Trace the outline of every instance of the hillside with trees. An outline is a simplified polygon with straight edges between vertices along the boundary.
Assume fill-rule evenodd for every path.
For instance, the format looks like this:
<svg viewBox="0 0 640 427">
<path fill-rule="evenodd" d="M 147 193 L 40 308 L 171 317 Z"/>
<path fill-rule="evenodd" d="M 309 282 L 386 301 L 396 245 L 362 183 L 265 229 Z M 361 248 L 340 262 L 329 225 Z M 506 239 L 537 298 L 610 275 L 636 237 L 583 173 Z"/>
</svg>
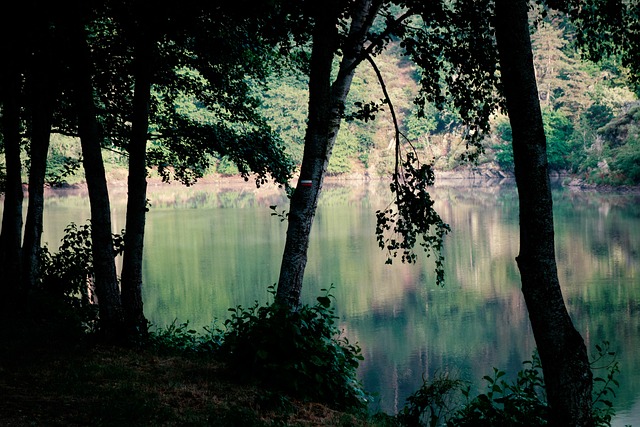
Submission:
<svg viewBox="0 0 640 427">
<path fill-rule="evenodd" d="M 554 174 L 571 175 L 566 181 L 575 184 L 640 184 L 639 100 L 628 79 L 628 71 L 610 59 L 597 64 L 581 59 L 573 44 L 575 32 L 568 20 L 556 13 L 541 19 L 532 37 L 535 67 L 549 148 L 550 168 Z M 427 104 L 422 118 L 413 102 L 418 90 L 419 78 L 415 65 L 404 56 L 397 40 L 376 59 L 400 120 L 403 133 L 415 148 L 434 163 L 436 171 L 500 178 L 513 175 L 513 159 L 510 127 L 506 116 L 496 115 L 492 121 L 492 132 L 483 143 L 484 153 L 472 164 L 463 160 L 466 149 L 464 140 L 465 128 L 455 111 L 442 110 L 431 104 Z M 348 99 L 347 121 L 342 128 L 331 159 L 328 172 L 334 176 L 380 178 L 389 176 L 393 170 L 394 128 L 388 109 L 382 102 L 383 94 L 374 71 L 366 63 L 358 68 Z M 308 78 L 301 72 L 289 68 L 270 76 L 266 86 L 256 86 L 257 96 L 261 101 L 260 114 L 283 141 L 286 151 L 297 165 L 301 164 L 307 113 Z M 47 181 L 54 186 L 84 180 L 79 170 L 81 154 L 79 145 L 69 136 L 53 134 L 48 158 Z M 203 163 L 199 173 L 232 176 L 240 174 L 235 164 L 229 157 L 213 157 L 203 154 L 211 159 Z M 116 181 L 128 162 L 127 154 L 120 147 L 104 153 L 107 168 Z M 363 105 L 376 105 L 381 109 L 366 120 L 356 120 L 358 108 Z M 188 97 L 177 101 L 198 117 L 202 114 L 201 109 L 194 109 Z M 1 179 L 4 168 L 0 168 Z"/>
<path fill-rule="evenodd" d="M 566 19 L 556 13 L 542 19 L 532 37 L 535 68 L 548 143 L 550 168 L 556 174 L 570 174 L 576 183 L 603 184 L 639 184 L 640 147 L 638 141 L 638 97 L 631 88 L 626 70 L 611 60 L 596 64 L 581 59 L 572 43 L 575 31 Z M 474 165 L 463 161 L 465 128 L 455 111 L 443 111 L 430 103 L 421 118 L 413 102 L 418 90 L 418 75 L 415 66 L 405 57 L 396 42 L 376 59 L 401 122 L 402 132 L 425 159 L 432 159 L 437 171 L 459 171 L 463 176 L 472 171 L 488 177 L 512 176 L 513 168 L 511 129 L 505 115 L 496 115 L 492 121 L 492 133 L 483 143 L 485 151 Z M 374 120 L 363 121 L 349 120 L 342 128 L 329 165 L 330 175 L 350 174 L 365 175 L 373 178 L 389 176 L 393 169 L 394 130 L 388 108 L 381 104 L 383 95 L 374 72 L 364 63 L 354 78 L 349 98 L 352 112 L 364 103 L 382 105 Z M 297 164 L 301 163 L 306 114 L 307 86 L 303 77 L 289 74 L 275 78 L 263 96 L 263 114 L 283 140 L 287 150 Z M 227 163 L 221 161 L 217 171 L 228 174 Z"/>
</svg>

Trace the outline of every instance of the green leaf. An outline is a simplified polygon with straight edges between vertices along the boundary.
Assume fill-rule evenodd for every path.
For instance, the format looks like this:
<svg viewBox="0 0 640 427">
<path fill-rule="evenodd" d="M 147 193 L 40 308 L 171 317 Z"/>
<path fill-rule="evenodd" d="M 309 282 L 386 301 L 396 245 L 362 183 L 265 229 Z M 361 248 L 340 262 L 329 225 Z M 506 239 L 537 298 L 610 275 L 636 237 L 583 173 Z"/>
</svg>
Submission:
<svg viewBox="0 0 640 427">
<path fill-rule="evenodd" d="M 317 300 L 323 307 L 328 308 L 330 307 L 331 302 L 329 297 L 325 296 L 319 296 L 321 297 L 317 297 Z"/>
</svg>

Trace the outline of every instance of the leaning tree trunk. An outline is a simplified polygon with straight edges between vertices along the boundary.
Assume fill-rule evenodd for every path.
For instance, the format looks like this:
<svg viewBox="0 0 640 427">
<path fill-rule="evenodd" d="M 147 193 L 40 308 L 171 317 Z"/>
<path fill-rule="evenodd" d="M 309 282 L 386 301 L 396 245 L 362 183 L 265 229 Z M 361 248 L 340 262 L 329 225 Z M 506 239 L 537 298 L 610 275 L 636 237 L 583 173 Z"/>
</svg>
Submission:
<svg viewBox="0 0 640 427">
<path fill-rule="evenodd" d="M 585 345 L 581 336 L 575 328 L 565 306 L 558 278 L 554 246 L 554 234 L 552 200 L 548 172 L 545 137 L 534 72 L 527 14 L 527 0 L 496 0 L 496 34 L 507 109 L 512 129 L 515 173 L 519 196 L 520 214 L 520 251 L 517 260 L 521 275 L 522 289 L 541 361 L 545 380 L 552 426 L 593 426 L 592 410 L 592 377 Z"/>
<path fill-rule="evenodd" d="M 100 322 L 100 329 L 106 339 L 116 340 L 121 338 L 123 323 L 123 314 L 115 264 L 115 254 L 113 245 L 110 204 L 105 171 L 101 150 L 101 136 L 97 120 L 92 87 L 89 49 L 81 22 L 70 22 L 73 27 L 72 35 L 73 49 L 70 54 L 74 69 L 76 107 L 78 116 L 78 128 L 82 147 L 83 163 L 90 201 L 92 248 L 96 295 L 98 299 Z"/>
<path fill-rule="evenodd" d="M 152 69 L 151 65 L 152 45 L 147 42 L 146 34 L 138 34 L 140 38 L 136 47 L 136 55 L 134 62 L 135 89 L 133 102 L 132 133 L 128 151 L 129 157 L 128 192 L 126 218 L 125 247 L 123 259 L 122 278 L 122 300 L 127 330 L 132 334 L 146 333 L 147 322 L 143 311 L 142 288 L 142 271 L 143 249 L 147 198 L 146 163 L 146 147 L 148 132 Z"/>
<path fill-rule="evenodd" d="M 304 151 L 299 180 L 291 199 L 288 221 L 288 226 L 276 297 L 276 301 L 295 307 L 300 303 L 304 271 L 306 266 L 310 232 L 332 149 L 338 134 L 345 106 L 345 101 L 350 88 L 356 65 L 364 59 L 361 54 L 366 36 L 380 3 L 375 0 L 360 0 L 354 7 L 355 13 L 352 20 L 349 36 L 344 48 L 344 54 L 336 80 L 331 85 L 331 70 L 338 37 L 337 26 L 339 3 L 334 0 L 323 4 L 318 8 L 312 37 L 313 41 L 309 87 L 309 101 L 308 122 L 305 138 Z"/>
<path fill-rule="evenodd" d="M 1 120 L 6 167 L 6 184 L 4 192 L 4 201 L 0 239 L 0 270 L 2 274 L 3 290 L 3 299 L 7 304 L 8 309 L 18 302 L 20 282 L 21 251 L 23 190 L 22 185 L 21 166 L 20 99 L 22 91 L 22 79 L 20 69 L 20 43 L 13 43 L 4 39 L 2 53 L 3 59 L 1 72 L 0 91 L 2 106 L 2 116 Z"/>
<path fill-rule="evenodd" d="M 57 65 L 53 63 L 50 41 L 51 37 L 45 16 L 37 15 L 43 20 L 36 23 L 37 27 L 35 33 L 33 62 L 31 64 L 30 83 L 31 91 L 30 96 L 32 109 L 29 180 L 28 185 L 28 207 L 25 226 L 22 257 L 23 265 L 23 282 L 27 291 L 31 291 L 35 286 L 39 269 L 38 254 L 41 244 L 41 238 L 43 230 L 44 195 L 44 187 L 53 113 L 58 84 L 57 73 Z"/>
</svg>

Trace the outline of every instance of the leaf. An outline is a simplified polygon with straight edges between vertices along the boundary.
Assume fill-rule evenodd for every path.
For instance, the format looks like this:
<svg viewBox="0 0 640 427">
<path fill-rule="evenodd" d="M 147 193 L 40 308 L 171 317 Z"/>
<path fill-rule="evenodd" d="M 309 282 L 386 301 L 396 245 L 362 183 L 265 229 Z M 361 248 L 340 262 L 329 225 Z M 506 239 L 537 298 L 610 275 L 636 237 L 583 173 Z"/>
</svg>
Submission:
<svg viewBox="0 0 640 427">
<path fill-rule="evenodd" d="M 319 296 L 321 297 L 317 297 L 317 300 L 323 307 L 328 308 L 330 307 L 331 302 L 329 297 L 325 296 Z"/>
</svg>

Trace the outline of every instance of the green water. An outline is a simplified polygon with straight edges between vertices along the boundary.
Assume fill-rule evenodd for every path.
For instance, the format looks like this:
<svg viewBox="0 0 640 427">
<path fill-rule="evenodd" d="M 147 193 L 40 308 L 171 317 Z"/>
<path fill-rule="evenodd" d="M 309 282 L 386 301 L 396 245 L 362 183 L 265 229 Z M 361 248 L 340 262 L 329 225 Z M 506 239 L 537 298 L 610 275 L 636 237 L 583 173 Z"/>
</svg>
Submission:
<svg viewBox="0 0 640 427">
<path fill-rule="evenodd" d="M 535 348 L 526 310 L 519 288 L 519 276 L 515 260 L 519 247 L 517 194 L 513 185 L 440 186 L 433 190 L 437 210 L 454 231 L 446 238 L 446 287 L 436 287 L 431 260 L 421 257 L 416 265 L 385 265 L 386 255 L 378 249 L 374 234 L 376 209 L 385 208 L 390 199 L 385 184 L 362 183 L 325 186 L 312 232 L 303 298 L 309 303 L 333 283 L 340 326 L 350 341 L 360 343 L 365 359 L 358 371 L 367 389 L 377 393 L 377 406 L 391 414 L 403 406 L 404 399 L 421 384 L 423 379 L 447 372 L 476 382 L 495 367 L 515 373 Z M 173 185 L 150 188 L 151 209 L 148 215 L 144 259 L 144 300 L 147 317 L 156 325 L 188 320 L 196 329 L 210 324 L 213 319 L 225 320 L 228 307 L 270 301 L 267 287 L 277 281 L 287 224 L 270 215 L 270 204 L 286 210 L 287 200 L 277 189 L 256 189 L 250 185 L 205 185 L 188 188 Z M 601 194 L 594 192 L 573 192 L 565 189 L 554 192 L 558 269 L 568 309 L 590 350 L 605 339 L 610 341 L 620 360 L 620 388 L 616 402 L 618 414 L 613 425 L 640 424 L 640 276 L 640 197 L 627 194 Z M 57 191 L 47 197 L 45 239 L 55 249 L 67 222 L 85 223 L 89 213 L 84 193 Z M 111 191 L 115 231 L 124 227 L 125 190 Z"/>
</svg>

